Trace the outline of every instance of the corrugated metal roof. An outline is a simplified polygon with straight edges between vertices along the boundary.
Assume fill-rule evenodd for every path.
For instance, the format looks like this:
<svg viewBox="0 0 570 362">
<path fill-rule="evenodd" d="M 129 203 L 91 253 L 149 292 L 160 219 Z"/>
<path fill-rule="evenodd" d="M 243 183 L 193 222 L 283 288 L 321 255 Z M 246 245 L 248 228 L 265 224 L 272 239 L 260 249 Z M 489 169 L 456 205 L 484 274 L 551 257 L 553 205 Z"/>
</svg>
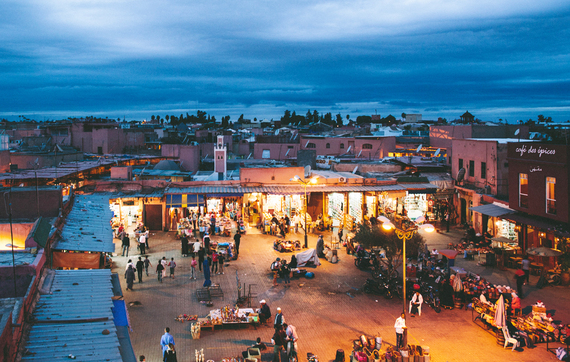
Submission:
<svg viewBox="0 0 570 362">
<path fill-rule="evenodd" d="M 31 353 L 22 357 L 22 361 L 51 361 L 63 359 L 68 359 L 71 354 L 79 361 L 122 361 L 119 346 L 119 341 L 114 323 L 112 310 L 113 304 L 112 299 L 111 270 L 95 270 L 54 271 L 54 278 L 49 291 L 53 294 L 42 295 L 33 313 L 34 323 L 31 328 L 26 345 L 27 350 Z M 103 334 L 103 330 L 108 330 L 110 334 Z"/>
<path fill-rule="evenodd" d="M 430 183 L 404 183 L 399 185 L 403 187 L 401 188 L 408 190 L 427 189 L 432 189 L 436 190 L 438 186 Z"/>
<path fill-rule="evenodd" d="M 497 217 L 503 215 L 515 213 L 515 210 L 513 210 L 507 207 L 502 207 L 495 204 L 487 204 L 469 208 L 473 211 L 486 215 L 493 217 Z"/>
<path fill-rule="evenodd" d="M 67 218 L 61 233 L 61 239 L 57 241 L 53 247 L 54 250 L 87 251 L 98 252 L 114 252 L 113 235 L 110 223 L 112 216 L 112 212 L 109 207 L 109 195 L 93 194 L 95 195 L 75 195 L 74 205 Z"/>
<path fill-rule="evenodd" d="M 278 194 L 302 194 L 305 190 L 303 186 L 297 185 L 278 185 L 274 186 L 253 186 L 249 187 L 231 186 L 209 186 L 187 187 L 170 187 L 164 191 L 165 194 L 234 194 L 257 193 Z M 406 190 L 408 185 L 339 185 L 335 186 L 319 185 L 309 185 L 306 192 L 355 192 L 378 191 L 397 191 Z M 432 184 L 429 188 L 436 188 Z M 424 187 L 431 184 L 422 184 Z"/>
</svg>

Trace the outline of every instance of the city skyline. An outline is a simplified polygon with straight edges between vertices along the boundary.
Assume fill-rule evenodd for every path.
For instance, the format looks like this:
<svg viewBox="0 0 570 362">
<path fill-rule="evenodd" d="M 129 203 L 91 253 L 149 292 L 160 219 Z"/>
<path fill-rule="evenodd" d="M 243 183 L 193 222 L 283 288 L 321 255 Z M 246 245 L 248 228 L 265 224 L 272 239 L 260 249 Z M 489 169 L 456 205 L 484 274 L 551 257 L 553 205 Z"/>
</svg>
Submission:
<svg viewBox="0 0 570 362">
<path fill-rule="evenodd" d="M 505 121 L 513 123 L 543 114 L 558 123 L 570 120 L 568 42 L 570 7 L 567 2 L 552 0 L 539 3 L 523 3 L 512 1 L 466 1 L 451 4 L 444 1 L 418 1 L 403 3 L 362 1 L 357 3 L 340 1 L 292 2 L 250 2 L 238 4 L 226 1 L 189 3 L 173 0 L 159 5 L 149 1 L 100 2 L 48 1 L 8 1 L 0 5 L 1 18 L 0 117 L 16 121 L 21 114 L 37 120 L 89 116 L 144 120 L 153 115 L 178 115 L 203 110 L 219 119 L 228 114 L 233 122 L 243 113 L 245 118 L 278 119 L 286 109 L 305 115 L 307 109 L 352 116 L 376 114 L 398 116 L 402 113 L 422 113 L 425 119 L 456 119 L 467 110 L 484 121 Z"/>
</svg>

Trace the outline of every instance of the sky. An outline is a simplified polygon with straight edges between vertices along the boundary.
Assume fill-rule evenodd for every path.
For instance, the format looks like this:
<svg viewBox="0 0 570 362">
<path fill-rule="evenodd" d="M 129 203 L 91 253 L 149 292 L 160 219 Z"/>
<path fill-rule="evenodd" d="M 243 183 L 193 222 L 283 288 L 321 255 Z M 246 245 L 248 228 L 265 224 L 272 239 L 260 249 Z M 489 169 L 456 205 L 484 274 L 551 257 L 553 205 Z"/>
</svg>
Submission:
<svg viewBox="0 0 570 362">
<path fill-rule="evenodd" d="M 570 2 L 566 0 L 302 0 L 253 0 L 242 2 L 222 0 L 100 0 L 1 0 L 0 8 L 0 118 L 17 119 L 21 116 L 41 120 L 88 116 L 143 120 L 155 115 L 177 115 L 204 110 L 218 119 L 229 114 L 233 122 L 243 113 L 245 118 L 278 119 L 287 109 L 304 115 L 308 109 L 351 116 L 379 114 L 383 117 L 391 114 L 399 118 L 402 113 L 421 113 L 424 119 L 456 119 L 467 110 L 483 121 L 505 120 L 510 123 L 545 115 L 557 122 L 570 121 Z"/>
</svg>

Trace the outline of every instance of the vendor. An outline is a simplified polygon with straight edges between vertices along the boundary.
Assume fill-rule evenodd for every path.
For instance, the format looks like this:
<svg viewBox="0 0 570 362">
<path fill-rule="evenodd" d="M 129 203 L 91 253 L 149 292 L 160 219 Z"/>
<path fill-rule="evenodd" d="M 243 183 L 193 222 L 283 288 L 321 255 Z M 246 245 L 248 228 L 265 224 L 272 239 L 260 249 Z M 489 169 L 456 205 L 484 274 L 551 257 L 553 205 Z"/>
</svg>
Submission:
<svg viewBox="0 0 570 362">
<path fill-rule="evenodd" d="M 261 300 L 260 303 L 260 308 L 256 311 L 259 313 L 260 323 L 264 324 L 265 322 L 271 318 L 271 312 L 269 306 L 267 305 L 265 300 Z"/>
<path fill-rule="evenodd" d="M 319 235 L 319 237 L 316 246 L 316 252 L 318 257 L 321 258 L 325 257 L 324 252 L 324 240 L 322 235 Z"/>
</svg>

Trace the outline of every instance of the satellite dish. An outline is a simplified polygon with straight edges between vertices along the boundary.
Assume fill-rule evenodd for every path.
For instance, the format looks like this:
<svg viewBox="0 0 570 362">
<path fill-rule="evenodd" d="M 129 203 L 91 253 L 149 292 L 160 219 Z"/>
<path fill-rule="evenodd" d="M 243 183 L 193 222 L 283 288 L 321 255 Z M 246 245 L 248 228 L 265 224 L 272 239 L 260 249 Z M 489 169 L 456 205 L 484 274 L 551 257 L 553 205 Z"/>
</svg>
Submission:
<svg viewBox="0 0 570 362">
<path fill-rule="evenodd" d="M 308 165 L 306 166 L 305 166 L 304 170 L 304 174 L 305 178 L 310 177 L 311 175 L 311 167 L 312 166 Z"/>
<path fill-rule="evenodd" d="M 352 172 L 354 174 L 355 174 L 359 166 L 356 166 Z"/>
<path fill-rule="evenodd" d="M 440 148 L 438 148 L 434 154 L 434 157 L 438 157 L 440 153 Z"/>
<path fill-rule="evenodd" d="M 417 149 L 416 151 L 418 154 L 421 150 L 423 145 L 421 144 L 420 144 Z"/>
<path fill-rule="evenodd" d="M 457 182 L 461 182 L 462 181 L 464 177 L 466 172 L 465 168 L 461 168 L 458 172 L 456 179 Z"/>
<path fill-rule="evenodd" d="M 520 129 L 517 129 L 514 134 L 515 135 L 519 135 L 520 131 Z"/>
</svg>

